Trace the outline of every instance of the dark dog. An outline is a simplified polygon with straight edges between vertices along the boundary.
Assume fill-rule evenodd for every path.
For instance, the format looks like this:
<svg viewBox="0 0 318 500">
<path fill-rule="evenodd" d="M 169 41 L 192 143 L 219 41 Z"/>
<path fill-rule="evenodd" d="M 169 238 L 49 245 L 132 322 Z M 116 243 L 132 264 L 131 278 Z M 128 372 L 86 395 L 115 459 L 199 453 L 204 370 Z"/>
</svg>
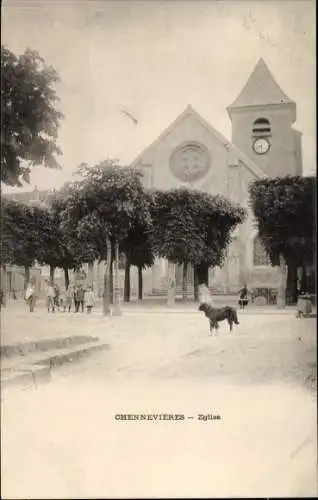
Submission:
<svg viewBox="0 0 318 500">
<path fill-rule="evenodd" d="M 232 332 L 233 324 L 239 325 L 239 323 L 236 310 L 234 308 L 227 306 L 220 308 L 215 308 L 210 305 L 206 303 L 202 303 L 199 307 L 199 310 L 204 312 L 205 316 L 209 319 L 210 325 L 211 334 L 213 329 L 217 330 L 219 327 L 218 323 L 223 320 L 227 320 L 230 327 L 230 332 Z"/>
</svg>

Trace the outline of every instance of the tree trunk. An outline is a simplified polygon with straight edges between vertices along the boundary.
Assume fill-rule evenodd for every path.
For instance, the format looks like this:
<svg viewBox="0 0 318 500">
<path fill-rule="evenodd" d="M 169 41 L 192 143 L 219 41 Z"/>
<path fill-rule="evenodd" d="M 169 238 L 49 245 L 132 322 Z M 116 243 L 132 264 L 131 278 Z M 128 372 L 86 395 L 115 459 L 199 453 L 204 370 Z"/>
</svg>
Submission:
<svg viewBox="0 0 318 500">
<path fill-rule="evenodd" d="M 120 305 L 120 294 L 119 273 L 119 245 L 117 242 L 115 245 L 114 272 L 114 301 L 113 314 L 114 316 L 118 316 L 122 315 L 122 313 Z"/>
<path fill-rule="evenodd" d="M 197 266 L 194 266 L 194 301 L 197 302 L 198 302 L 199 298 L 199 266 L 195 265 Z"/>
<path fill-rule="evenodd" d="M 24 288 L 26 290 L 28 283 L 29 285 L 30 279 L 30 268 L 29 266 L 25 266 L 24 269 L 25 269 L 25 273 Z"/>
<path fill-rule="evenodd" d="M 65 289 L 68 290 L 69 286 L 69 272 L 68 268 L 64 268 L 63 271 L 64 269 L 64 275 L 65 285 Z"/>
<path fill-rule="evenodd" d="M 50 283 L 52 287 L 54 284 L 54 280 L 55 268 L 54 266 L 50 266 Z"/>
<path fill-rule="evenodd" d="M 114 301 L 114 278 L 113 274 L 114 257 L 114 253 L 112 249 L 111 254 L 111 256 L 109 274 L 109 300 L 111 305 L 113 305 Z"/>
<path fill-rule="evenodd" d="M 175 303 L 176 287 L 176 273 L 175 264 L 171 262 L 168 262 L 168 291 L 167 306 L 170 307 L 174 307 Z"/>
<path fill-rule="evenodd" d="M 186 260 L 183 264 L 183 270 L 182 289 L 182 301 L 185 302 L 187 301 L 188 297 L 188 264 Z"/>
<path fill-rule="evenodd" d="M 142 267 L 140 266 L 138 266 L 138 300 L 142 300 L 143 296 L 143 284 Z"/>
<path fill-rule="evenodd" d="M 299 274 L 300 275 L 299 284 L 299 290 L 302 291 L 307 291 L 308 286 L 307 285 L 307 271 L 306 266 L 301 266 Z"/>
<path fill-rule="evenodd" d="M 286 295 L 287 303 L 290 304 L 295 304 L 297 301 L 297 267 L 291 263 L 288 265 L 287 280 Z"/>
<path fill-rule="evenodd" d="M 2 264 L 1 269 L 1 289 L 3 293 L 2 302 L 3 307 L 6 307 L 8 290 L 8 280 L 7 269 L 6 264 Z"/>
<path fill-rule="evenodd" d="M 209 287 L 209 266 L 207 264 L 203 264 L 203 273 L 204 281 L 207 287 Z"/>
<path fill-rule="evenodd" d="M 183 272 L 182 293 L 182 301 L 184 302 L 188 302 L 190 298 L 191 294 L 190 289 L 191 283 L 191 279 L 192 267 L 186 260 L 183 264 Z"/>
<path fill-rule="evenodd" d="M 111 311 L 110 310 L 110 278 L 111 256 L 111 245 L 109 240 L 107 240 L 107 255 L 106 266 L 104 275 L 103 292 L 103 315 L 105 316 L 109 316 Z"/>
<path fill-rule="evenodd" d="M 280 254 L 279 259 L 280 283 L 279 283 L 277 299 L 277 304 L 278 308 L 285 308 L 286 304 L 286 289 L 287 273 L 286 264 L 283 256 L 281 255 Z"/>
<path fill-rule="evenodd" d="M 197 266 L 196 265 L 196 269 L 198 280 L 199 285 L 201 284 L 205 284 L 208 288 L 209 284 L 209 267 L 207 264 L 203 263 L 202 263 Z"/>
<path fill-rule="evenodd" d="M 129 302 L 130 300 L 130 271 L 131 265 L 126 255 L 125 267 L 124 284 L 124 300 L 125 302 Z"/>
<path fill-rule="evenodd" d="M 88 274 L 87 278 L 88 286 L 91 286 L 93 289 L 94 281 L 94 262 L 89 262 L 88 265 Z"/>
</svg>

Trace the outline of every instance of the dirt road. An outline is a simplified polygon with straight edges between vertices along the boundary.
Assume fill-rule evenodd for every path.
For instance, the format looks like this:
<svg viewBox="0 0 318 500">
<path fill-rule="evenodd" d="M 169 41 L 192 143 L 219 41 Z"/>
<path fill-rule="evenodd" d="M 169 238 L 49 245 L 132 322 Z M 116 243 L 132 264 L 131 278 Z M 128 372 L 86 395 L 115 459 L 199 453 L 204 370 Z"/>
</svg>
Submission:
<svg viewBox="0 0 318 500">
<path fill-rule="evenodd" d="M 241 315 L 241 326 L 230 337 L 224 325 L 216 338 L 208 337 L 206 321 L 198 315 L 158 314 L 116 318 L 107 323 L 96 317 L 72 321 L 60 320 L 56 321 L 56 329 L 66 328 L 88 333 L 97 332 L 109 340 L 112 350 L 91 357 L 83 363 L 64 367 L 55 373 L 52 384 L 31 391 L 8 393 L 2 402 L 2 498 L 49 498 L 100 496 L 106 497 L 247 496 L 308 496 L 317 494 L 316 400 L 315 385 L 315 320 L 298 321 L 291 316 Z M 151 415 L 145 420 L 130 420 L 120 415 Z M 183 419 L 158 419 L 160 414 L 183 415 Z M 219 416 L 219 419 L 199 419 L 199 415 Z"/>
</svg>

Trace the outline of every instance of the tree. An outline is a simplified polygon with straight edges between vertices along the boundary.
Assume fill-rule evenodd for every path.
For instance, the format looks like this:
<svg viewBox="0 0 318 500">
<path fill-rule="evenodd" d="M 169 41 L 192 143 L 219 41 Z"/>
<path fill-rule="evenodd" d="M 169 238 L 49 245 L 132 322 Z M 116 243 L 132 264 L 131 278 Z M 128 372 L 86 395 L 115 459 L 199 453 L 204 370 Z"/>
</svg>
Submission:
<svg viewBox="0 0 318 500">
<path fill-rule="evenodd" d="M 69 277 L 68 270 L 78 268 L 81 264 L 73 252 L 68 239 L 63 230 L 61 223 L 61 211 L 63 206 L 58 199 L 52 198 L 48 206 L 41 205 L 38 209 L 39 213 L 39 235 L 37 259 L 40 264 L 47 264 L 50 268 L 50 281 L 53 286 L 54 282 L 54 275 L 56 268 L 60 268 L 64 270 L 65 280 L 65 285 L 67 290 L 69 283 Z"/>
<path fill-rule="evenodd" d="M 24 267 L 25 271 L 25 285 L 30 281 L 30 269 L 38 258 L 40 253 L 40 243 L 41 239 L 40 235 L 42 220 L 42 212 L 40 208 L 36 206 L 31 206 L 16 202 L 11 200 L 3 199 L 1 206 L 1 220 L 2 224 L 1 231 L 1 263 L 4 269 L 6 264 L 12 264 Z"/>
<path fill-rule="evenodd" d="M 148 204 L 141 182 L 139 173 L 131 168 L 122 167 L 112 160 L 107 160 L 97 165 L 90 167 L 85 164 L 80 165 L 78 172 L 83 179 L 73 184 L 73 190 L 67 198 L 67 209 L 65 213 L 65 219 L 68 227 L 75 227 L 78 237 L 88 238 L 92 241 L 100 260 L 106 260 L 106 271 L 104 279 L 104 314 L 108 314 L 109 309 L 110 270 L 114 259 L 115 269 L 115 303 L 114 312 L 120 314 L 119 305 L 118 258 L 119 248 L 127 238 L 132 228 L 151 222 Z"/>
<path fill-rule="evenodd" d="M 126 256 L 125 265 L 124 294 L 124 300 L 128 302 L 130 299 L 130 270 L 131 266 L 136 266 L 138 269 L 138 299 L 141 300 L 143 295 L 142 270 L 152 266 L 154 262 L 154 256 L 149 235 L 151 228 L 148 224 L 140 224 L 131 228 L 127 237 L 124 241 L 122 246 Z"/>
<path fill-rule="evenodd" d="M 282 277 L 279 293 L 280 305 L 284 306 L 286 294 L 286 284 L 291 301 L 295 303 L 297 292 L 297 267 L 313 265 L 315 250 L 315 215 L 316 177 L 286 176 L 273 179 L 257 180 L 249 186 L 251 206 L 255 216 L 260 238 L 271 260 L 272 265 L 280 265 L 283 271 L 285 262 L 287 266 L 287 283 Z"/>
<path fill-rule="evenodd" d="M 56 192 L 48 198 L 48 209 L 46 215 L 51 230 L 46 234 L 43 247 L 42 261 L 51 266 L 52 271 L 57 267 L 63 269 L 65 278 L 65 285 L 67 290 L 69 283 L 69 269 L 77 270 L 76 271 L 80 269 L 83 263 L 92 263 L 97 257 L 97 253 L 92 242 L 87 238 L 80 238 L 76 231 L 76 227 L 65 224 L 64 216 L 67 209 L 67 197 L 71 191 L 70 183 L 66 183 L 60 191 Z"/>
<path fill-rule="evenodd" d="M 46 65 L 44 59 L 35 51 L 28 49 L 21 55 L 17 57 L 6 46 L 1 46 L 1 181 L 12 186 L 22 186 L 22 181 L 30 183 L 30 172 L 32 166 L 41 164 L 49 168 L 60 168 L 54 156 L 62 153 L 56 143 L 59 124 L 63 114 L 54 108 L 59 100 L 53 86 L 60 80 L 54 68 Z"/>
<path fill-rule="evenodd" d="M 211 266 L 221 266 L 225 257 L 226 250 L 231 238 L 231 233 L 237 225 L 243 221 L 246 215 L 244 210 L 240 207 L 231 203 L 221 196 L 215 196 L 199 191 L 184 188 L 165 191 L 153 191 L 152 215 L 153 221 L 152 244 L 155 253 L 173 263 L 184 264 L 184 282 L 186 281 L 187 270 L 189 263 L 202 271 L 203 270 Z M 183 291 L 184 299 L 188 293 L 188 285 L 184 283 Z"/>
</svg>

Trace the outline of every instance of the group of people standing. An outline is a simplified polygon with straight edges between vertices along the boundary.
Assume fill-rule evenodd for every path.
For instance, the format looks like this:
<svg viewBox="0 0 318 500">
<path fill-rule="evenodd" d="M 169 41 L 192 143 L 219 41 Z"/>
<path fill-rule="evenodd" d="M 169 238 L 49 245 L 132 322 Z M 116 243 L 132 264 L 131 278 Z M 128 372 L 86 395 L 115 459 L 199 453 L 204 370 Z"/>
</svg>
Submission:
<svg viewBox="0 0 318 500">
<path fill-rule="evenodd" d="M 45 291 L 46 297 L 46 301 L 48 312 L 55 312 L 56 309 L 60 312 L 71 312 L 73 304 L 75 312 L 84 312 L 86 307 L 87 313 L 91 313 L 92 309 L 95 305 L 95 296 L 91 286 L 84 287 L 83 285 L 72 285 L 71 283 L 65 291 L 61 291 L 57 285 L 52 285 L 46 281 L 46 287 Z"/>
</svg>

